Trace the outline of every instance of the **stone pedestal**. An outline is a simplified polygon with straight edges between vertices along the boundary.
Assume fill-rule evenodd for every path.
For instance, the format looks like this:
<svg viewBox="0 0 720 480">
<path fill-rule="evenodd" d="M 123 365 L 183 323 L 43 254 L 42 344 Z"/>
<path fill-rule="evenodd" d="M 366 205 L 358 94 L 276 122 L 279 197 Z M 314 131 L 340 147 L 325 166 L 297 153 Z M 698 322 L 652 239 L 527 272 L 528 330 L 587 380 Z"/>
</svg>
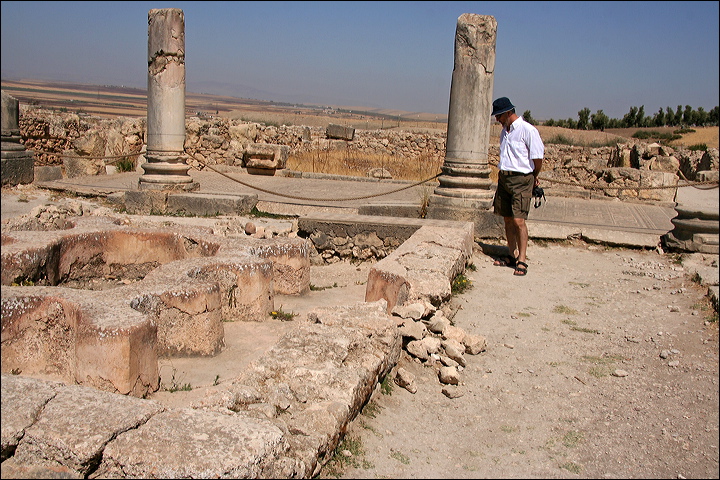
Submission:
<svg viewBox="0 0 720 480">
<path fill-rule="evenodd" d="M 2 121 L 0 154 L 2 185 L 9 185 L 28 184 L 34 182 L 34 152 L 25 149 L 21 141 L 19 126 L 19 104 L 18 100 L 2 91 L 1 123 Z"/>
<path fill-rule="evenodd" d="M 438 186 L 429 200 L 430 207 L 436 206 L 475 209 L 487 209 L 491 206 L 494 195 L 494 184 L 490 178 L 490 169 L 488 159 L 488 151 L 491 120 L 497 22 L 494 17 L 472 14 L 463 14 L 458 18 L 455 40 L 455 60 L 451 86 L 446 154 Z"/>
<path fill-rule="evenodd" d="M 188 172 L 189 168 L 184 151 L 185 133 L 185 59 L 184 14 L 182 10 L 173 8 L 150 10 L 148 14 L 148 94 L 147 117 L 147 162 L 142 165 L 145 174 L 139 178 L 139 189 L 192 191 L 199 188 L 199 184 L 193 181 Z"/>
</svg>

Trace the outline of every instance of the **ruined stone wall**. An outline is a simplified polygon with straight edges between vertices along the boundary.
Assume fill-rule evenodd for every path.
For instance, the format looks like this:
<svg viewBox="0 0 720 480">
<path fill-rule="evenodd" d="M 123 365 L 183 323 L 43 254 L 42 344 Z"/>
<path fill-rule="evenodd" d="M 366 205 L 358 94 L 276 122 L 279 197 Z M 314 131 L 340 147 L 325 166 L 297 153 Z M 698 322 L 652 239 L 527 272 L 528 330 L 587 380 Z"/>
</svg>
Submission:
<svg viewBox="0 0 720 480">
<path fill-rule="evenodd" d="M 691 180 L 717 179 L 718 163 L 718 150 L 691 151 L 683 147 L 674 148 L 634 141 L 625 144 L 597 148 L 547 144 L 542 176 L 552 181 L 548 186 L 556 194 L 586 194 L 652 201 L 672 201 L 674 189 L 662 189 L 641 191 L 622 189 L 626 187 L 668 185 L 682 177 Z M 303 126 L 271 126 L 221 118 L 190 117 L 186 121 L 185 151 L 189 155 L 188 164 L 198 169 L 203 162 L 212 165 L 243 166 L 243 153 L 250 143 L 263 143 L 290 146 L 290 154 L 314 150 L 345 149 L 362 154 L 382 155 L 443 160 L 447 139 L 445 133 L 416 133 L 392 130 L 356 130 L 352 141 L 327 138 L 326 128 Z M 76 155 L 97 156 L 110 156 L 144 151 L 146 143 L 146 118 L 128 117 L 110 119 L 44 110 L 21 104 L 19 124 L 21 136 L 27 149 L 42 152 L 54 152 L 58 154 L 39 153 L 36 157 L 36 165 L 63 165 L 62 152 L 67 151 Z M 488 153 L 490 165 L 497 166 L 499 157 L 497 140 L 491 139 Z M 96 161 L 96 173 L 104 173 L 102 160 Z M 105 164 L 115 163 L 110 158 Z M 143 159 L 139 154 L 135 161 Z"/>
</svg>

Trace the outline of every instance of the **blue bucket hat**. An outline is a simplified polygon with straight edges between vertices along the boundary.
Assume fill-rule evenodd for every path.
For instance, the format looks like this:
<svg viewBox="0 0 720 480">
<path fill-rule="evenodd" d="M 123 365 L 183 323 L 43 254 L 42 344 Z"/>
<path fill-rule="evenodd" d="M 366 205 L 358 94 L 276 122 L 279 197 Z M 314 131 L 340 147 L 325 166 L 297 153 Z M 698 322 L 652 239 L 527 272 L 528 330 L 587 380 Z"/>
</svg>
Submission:
<svg viewBox="0 0 720 480">
<path fill-rule="evenodd" d="M 500 97 L 494 101 L 492 105 L 493 109 L 491 116 L 496 116 L 511 110 L 515 108 L 515 107 L 510 101 L 507 97 Z"/>
</svg>

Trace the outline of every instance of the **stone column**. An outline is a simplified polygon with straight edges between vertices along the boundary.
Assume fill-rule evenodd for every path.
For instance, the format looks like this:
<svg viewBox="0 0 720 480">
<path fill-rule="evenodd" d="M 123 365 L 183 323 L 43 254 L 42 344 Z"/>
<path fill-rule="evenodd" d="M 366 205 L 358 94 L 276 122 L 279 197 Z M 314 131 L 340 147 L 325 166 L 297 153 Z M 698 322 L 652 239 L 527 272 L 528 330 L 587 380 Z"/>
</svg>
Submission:
<svg viewBox="0 0 720 480">
<path fill-rule="evenodd" d="M 1 143 L 0 152 L 2 185 L 9 185 L 28 184 L 34 182 L 34 153 L 26 149 L 21 142 L 19 126 L 19 101 L 2 90 L 1 95 Z"/>
<path fill-rule="evenodd" d="M 494 185 L 490 177 L 488 154 L 491 120 L 497 22 L 493 16 L 465 13 L 458 18 L 455 39 L 454 61 L 450 97 L 446 151 L 438 186 L 429 200 L 429 205 L 481 209 L 487 209 L 491 206 L 494 195 Z"/>
<path fill-rule="evenodd" d="M 185 133 L 185 54 L 184 13 L 180 8 L 151 9 L 148 14 L 148 77 L 147 100 L 147 162 L 141 166 L 146 173 L 139 178 L 139 189 L 192 191 L 200 187 L 193 180 L 188 173 L 189 168 L 184 151 Z"/>
</svg>

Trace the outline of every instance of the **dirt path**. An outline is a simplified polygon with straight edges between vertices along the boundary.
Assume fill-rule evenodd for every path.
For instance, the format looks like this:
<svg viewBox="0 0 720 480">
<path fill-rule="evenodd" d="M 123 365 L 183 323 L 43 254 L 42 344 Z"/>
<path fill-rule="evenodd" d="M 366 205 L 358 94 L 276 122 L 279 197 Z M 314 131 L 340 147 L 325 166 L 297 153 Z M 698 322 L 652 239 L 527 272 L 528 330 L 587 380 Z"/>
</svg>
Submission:
<svg viewBox="0 0 720 480">
<path fill-rule="evenodd" d="M 708 290 L 697 285 L 671 255 L 584 245 L 530 245 L 527 277 L 513 277 L 511 268 L 492 266 L 492 259 L 478 250 L 474 256 L 476 270 L 466 272 L 474 287 L 452 300 L 461 306 L 453 320 L 456 326 L 488 338 L 487 352 L 469 357 L 467 367 L 461 372 L 460 397 L 451 399 L 442 394 L 435 368 L 413 361 L 404 353 L 400 365 L 416 375 L 418 390 L 414 395 L 394 384 L 390 395 L 379 390 L 350 428 L 340 450 L 347 450 L 323 469 L 324 478 L 718 478 L 718 324 L 705 297 Z"/>
</svg>

